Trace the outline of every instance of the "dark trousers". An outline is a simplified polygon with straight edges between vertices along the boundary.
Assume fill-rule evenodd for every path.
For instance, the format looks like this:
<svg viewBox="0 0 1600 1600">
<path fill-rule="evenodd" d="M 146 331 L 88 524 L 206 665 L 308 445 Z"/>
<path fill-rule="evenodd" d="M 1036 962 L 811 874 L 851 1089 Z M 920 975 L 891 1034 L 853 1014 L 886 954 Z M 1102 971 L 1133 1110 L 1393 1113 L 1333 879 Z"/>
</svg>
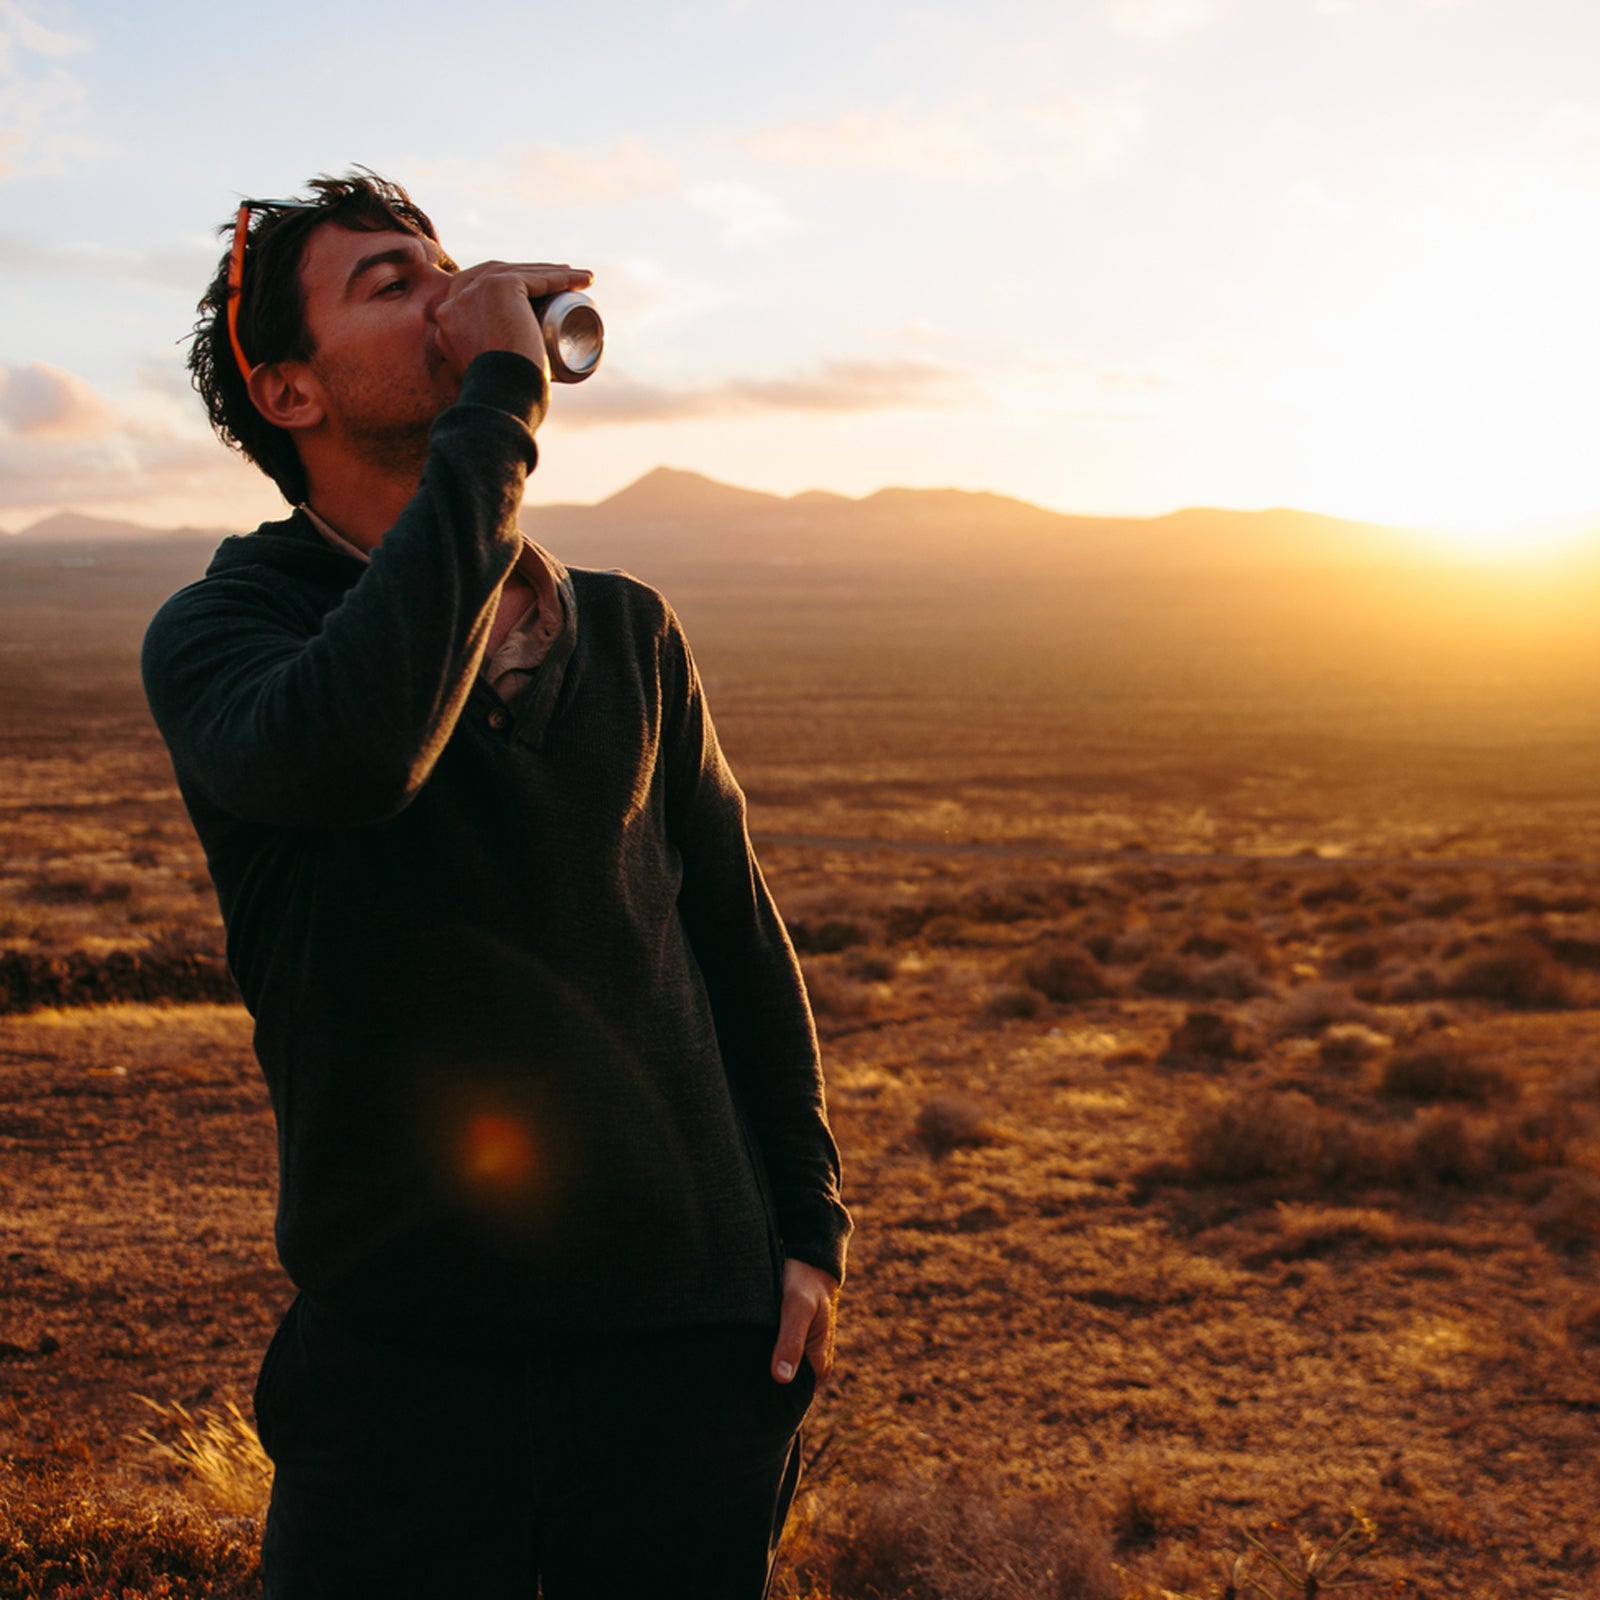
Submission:
<svg viewBox="0 0 1600 1600">
<path fill-rule="evenodd" d="M 761 1600 L 799 1469 L 799 1426 L 814 1388 L 808 1363 L 787 1387 L 768 1375 L 774 1329 L 723 1327 L 542 1341 L 534 1352 L 510 1358 L 420 1352 L 372 1342 L 303 1297 L 292 1306 L 266 1354 L 255 1398 L 259 1432 L 276 1469 L 262 1552 L 267 1600 L 632 1600 Z"/>
</svg>

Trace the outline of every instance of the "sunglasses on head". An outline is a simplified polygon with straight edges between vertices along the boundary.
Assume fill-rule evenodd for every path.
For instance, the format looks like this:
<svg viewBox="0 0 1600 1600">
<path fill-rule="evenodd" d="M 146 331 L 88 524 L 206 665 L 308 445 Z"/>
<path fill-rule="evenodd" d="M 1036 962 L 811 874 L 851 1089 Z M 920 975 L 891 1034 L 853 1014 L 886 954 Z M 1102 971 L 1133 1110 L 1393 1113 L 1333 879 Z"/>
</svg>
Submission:
<svg viewBox="0 0 1600 1600">
<path fill-rule="evenodd" d="M 238 208 L 229 260 L 228 277 L 227 321 L 231 345 L 240 372 L 247 384 L 255 369 L 245 356 L 239 336 L 238 327 L 245 253 L 248 241 L 250 216 L 253 211 L 314 211 L 322 208 L 315 202 L 266 199 L 246 199 Z"/>
</svg>

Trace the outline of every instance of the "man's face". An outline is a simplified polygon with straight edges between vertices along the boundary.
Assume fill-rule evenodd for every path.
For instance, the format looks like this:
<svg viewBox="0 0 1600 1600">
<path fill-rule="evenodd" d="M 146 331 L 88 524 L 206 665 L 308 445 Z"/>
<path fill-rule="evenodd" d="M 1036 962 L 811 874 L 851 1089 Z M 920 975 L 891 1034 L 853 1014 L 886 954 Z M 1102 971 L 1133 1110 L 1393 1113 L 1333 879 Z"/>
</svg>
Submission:
<svg viewBox="0 0 1600 1600">
<path fill-rule="evenodd" d="M 354 231 L 326 222 L 309 235 L 300 266 L 306 325 L 314 351 L 307 364 L 323 390 L 329 422 L 359 450 L 393 461 L 396 451 L 425 452 L 427 432 L 434 418 L 457 397 L 461 378 L 441 354 L 434 311 L 450 282 L 455 266 L 434 241 L 407 233 Z"/>
</svg>

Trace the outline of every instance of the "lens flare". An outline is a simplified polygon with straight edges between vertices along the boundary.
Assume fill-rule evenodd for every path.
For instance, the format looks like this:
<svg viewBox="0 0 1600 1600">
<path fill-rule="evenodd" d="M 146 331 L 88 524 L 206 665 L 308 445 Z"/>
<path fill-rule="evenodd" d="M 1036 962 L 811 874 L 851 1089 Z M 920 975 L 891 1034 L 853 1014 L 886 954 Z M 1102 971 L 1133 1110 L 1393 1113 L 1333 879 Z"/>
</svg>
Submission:
<svg viewBox="0 0 1600 1600">
<path fill-rule="evenodd" d="M 463 1134 L 460 1157 L 462 1173 L 472 1187 L 484 1191 L 503 1193 L 524 1190 L 532 1183 L 536 1165 L 534 1142 L 528 1129 L 515 1119 L 498 1113 L 480 1113 L 468 1119 Z"/>
</svg>

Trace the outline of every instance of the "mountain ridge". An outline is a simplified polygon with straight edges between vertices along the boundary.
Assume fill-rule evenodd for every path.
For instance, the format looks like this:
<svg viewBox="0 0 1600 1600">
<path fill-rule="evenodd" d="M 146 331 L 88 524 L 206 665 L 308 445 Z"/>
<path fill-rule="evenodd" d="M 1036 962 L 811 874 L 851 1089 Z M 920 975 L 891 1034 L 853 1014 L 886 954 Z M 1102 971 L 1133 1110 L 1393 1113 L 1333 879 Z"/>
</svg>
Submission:
<svg viewBox="0 0 1600 1600">
<path fill-rule="evenodd" d="M 655 565 L 666 555 L 679 563 L 873 568 L 880 563 L 949 562 L 965 569 L 985 564 L 1031 570 L 1091 568 L 1102 571 L 1396 568 L 1447 565 L 1451 558 L 1419 531 L 1286 507 L 1244 510 L 1196 505 L 1144 518 L 1060 512 L 990 490 L 886 486 L 858 498 L 815 488 L 787 496 L 736 486 L 687 469 L 662 465 L 596 503 L 525 504 L 521 520 L 528 532 L 578 564 Z M 21 543 L 79 547 L 138 541 L 221 538 L 231 530 L 188 527 L 164 529 L 67 509 L 0 536 L 0 550 Z M 1600 561 L 1600 530 L 1593 530 L 1576 557 L 1587 566 Z"/>
</svg>

